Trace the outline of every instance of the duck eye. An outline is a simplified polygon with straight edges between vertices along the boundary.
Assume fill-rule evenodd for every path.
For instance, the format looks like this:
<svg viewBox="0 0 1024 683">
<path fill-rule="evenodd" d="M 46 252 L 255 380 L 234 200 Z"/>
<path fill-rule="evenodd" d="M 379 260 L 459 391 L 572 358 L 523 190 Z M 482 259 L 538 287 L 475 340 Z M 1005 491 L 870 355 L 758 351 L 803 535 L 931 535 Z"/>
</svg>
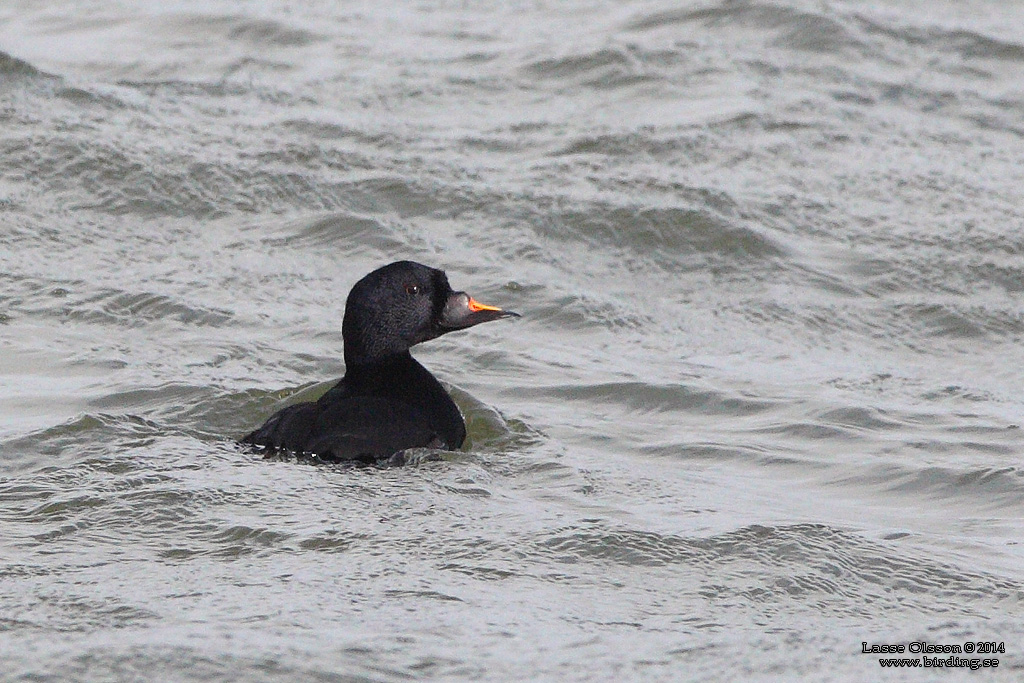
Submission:
<svg viewBox="0 0 1024 683">
<path fill-rule="evenodd" d="M 420 293 L 420 288 L 418 285 L 410 284 L 405 284 L 405 290 L 408 294 L 412 296 L 416 295 Z"/>
</svg>

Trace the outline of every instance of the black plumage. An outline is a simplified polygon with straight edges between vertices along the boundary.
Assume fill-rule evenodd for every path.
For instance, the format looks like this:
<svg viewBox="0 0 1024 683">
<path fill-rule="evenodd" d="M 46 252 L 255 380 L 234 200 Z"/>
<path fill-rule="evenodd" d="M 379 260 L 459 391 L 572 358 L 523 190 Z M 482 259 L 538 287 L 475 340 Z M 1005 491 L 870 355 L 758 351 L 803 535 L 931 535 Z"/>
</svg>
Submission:
<svg viewBox="0 0 1024 683">
<path fill-rule="evenodd" d="M 358 281 L 349 294 L 342 326 L 346 375 L 317 401 L 297 404 L 282 409 L 240 441 L 269 450 L 314 454 L 331 461 L 357 460 L 370 463 L 410 448 L 427 447 L 454 450 L 462 446 L 466 435 L 465 423 L 455 403 L 433 375 L 410 355 L 411 346 L 458 329 L 519 314 L 480 304 L 464 292 L 453 291 L 444 272 L 414 262 L 399 261 L 377 269 Z"/>
</svg>

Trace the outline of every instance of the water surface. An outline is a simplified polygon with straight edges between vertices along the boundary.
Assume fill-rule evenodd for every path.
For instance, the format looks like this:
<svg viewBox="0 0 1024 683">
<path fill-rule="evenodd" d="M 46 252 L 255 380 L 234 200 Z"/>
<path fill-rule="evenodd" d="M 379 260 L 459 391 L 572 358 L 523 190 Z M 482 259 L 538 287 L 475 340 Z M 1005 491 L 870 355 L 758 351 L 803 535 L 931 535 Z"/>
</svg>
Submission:
<svg viewBox="0 0 1024 683">
<path fill-rule="evenodd" d="M 1024 666 L 1024 494 L 1021 375 L 1024 364 L 1024 89 L 1024 9 L 1011 3 L 909 2 L 510 3 L 499 8 L 452 3 L 120 2 L 78 6 L 21 0 L 0 7 L 0 648 L 6 680 L 410 680 L 961 680 L 968 672 L 882 672 L 860 643 L 1005 641 L 999 668 L 970 676 L 1017 681 Z M 470 425 L 467 449 L 415 467 L 361 470 L 264 459 L 233 444 L 284 401 L 316 395 L 344 372 L 340 323 L 348 288 L 371 268 L 404 257 L 446 269 L 455 287 L 524 315 L 420 346 L 416 356 L 450 386 Z"/>
</svg>

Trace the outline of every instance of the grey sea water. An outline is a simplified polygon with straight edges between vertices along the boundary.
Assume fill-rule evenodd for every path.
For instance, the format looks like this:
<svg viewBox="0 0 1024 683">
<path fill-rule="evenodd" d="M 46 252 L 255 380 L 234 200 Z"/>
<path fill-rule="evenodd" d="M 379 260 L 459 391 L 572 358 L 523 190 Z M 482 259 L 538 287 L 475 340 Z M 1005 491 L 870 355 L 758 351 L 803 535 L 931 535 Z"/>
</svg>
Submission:
<svg viewBox="0 0 1024 683">
<path fill-rule="evenodd" d="M 405 680 L 1020 680 L 1024 673 L 1024 102 L 1024 4 L 973 1 L 466 2 L 5 1 L 0 6 L 0 671 L 2 680 L 400 681 Z M 343 373 L 340 323 L 347 289 L 368 270 L 403 257 L 446 269 L 454 286 L 524 315 L 419 346 L 415 355 L 450 387 L 470 426 L 467 448 L 440 461 L 389 469 L 329 467 L 262 458 L 232 443 L 286 400 L 315 396 Z M 997 668 L 886 670 L 861 644 L 910 644 L 1004 643 Z"/>
</svg>

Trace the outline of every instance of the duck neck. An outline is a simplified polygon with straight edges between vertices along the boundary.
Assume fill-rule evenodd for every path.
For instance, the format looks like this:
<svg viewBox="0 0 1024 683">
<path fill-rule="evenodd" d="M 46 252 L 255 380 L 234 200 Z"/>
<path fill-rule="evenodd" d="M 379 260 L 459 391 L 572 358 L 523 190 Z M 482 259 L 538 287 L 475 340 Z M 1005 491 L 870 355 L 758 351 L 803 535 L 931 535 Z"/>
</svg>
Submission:
<svg viewBox="0 0 1024 683">
<path fill-rule="evenodd" d="M 449 448 L 459 448 L 465 439 L 465 425 L 459 409 L 446 390 L 432 374 L 406 351 L 365 363 L 357 363 L 347 366 L 345 376 L 339 385 L 346 393 L 365 396 L 374 396 L 400 401 L 423 411 L 432 416 L 431 420 Z"/>
<path fill-rule="evenodd" d="M 346 357 L 346 367 L 345 382 L 354 388 L 378 388 L 391 385 L 400 386 L 422 381 L 421 376 L 430 374 L 406 351 L 401 353 L 391 354 L 369 360 L 354 361 Z"/>
<path fill-rule="evenodd" d="M 393 397 L 414 405 L 421 403 L 432 405 L 451 403 L 449 395 L 434 376 L 423 366 L 413 358 L 407 350 L 401 353 L 391 354 L 372 361 L 347 365 L 344 381 L 348 388 L 360 394 Z"/>
</svg>

